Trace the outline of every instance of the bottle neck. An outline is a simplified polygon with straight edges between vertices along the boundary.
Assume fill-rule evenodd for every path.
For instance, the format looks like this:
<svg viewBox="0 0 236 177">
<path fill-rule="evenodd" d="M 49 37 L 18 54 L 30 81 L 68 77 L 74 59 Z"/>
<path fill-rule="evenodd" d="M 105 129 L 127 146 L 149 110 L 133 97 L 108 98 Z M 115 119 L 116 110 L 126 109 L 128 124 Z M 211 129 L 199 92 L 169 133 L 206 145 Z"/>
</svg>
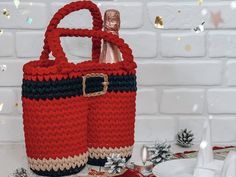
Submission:
<svg viewBox="0 0 236 177">
<path fill-rule="evenodd" d="M 115 30 L 111 30 L 106 28 L 103 30 L 105 31 L 114 35 L 120 36 L 119 35 L 119 31 Z"/>
</svg>

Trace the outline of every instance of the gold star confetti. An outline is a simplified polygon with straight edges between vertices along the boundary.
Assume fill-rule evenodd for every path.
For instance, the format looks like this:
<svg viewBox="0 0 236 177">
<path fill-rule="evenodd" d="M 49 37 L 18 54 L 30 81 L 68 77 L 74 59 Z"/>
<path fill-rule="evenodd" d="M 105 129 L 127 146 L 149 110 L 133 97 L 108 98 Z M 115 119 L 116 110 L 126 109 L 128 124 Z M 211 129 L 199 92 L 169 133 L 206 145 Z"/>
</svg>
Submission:
<svg viewBox="0 0 236 177">
<path fill-rule="evenodd" d="M 10 13 L 7 9 L 3 9 L 2 12 L 3 15 L 9 19 L 10 17 Z"/>
<path fill-rule="evenodd" d="M 0 111 L 2 111 L 3 107 L 4 104 L 2 103 L 0 103 Z"/>
<path fill-rule="evenodd" d="M 2 30 L 4 29 L 0 29 L 0 37 L 2 35 L 4 31 Z"/>
<path fill-rule="evenodd" d="M 17 8 L 18 8 L 20 4 L 20 0 L 13 0 L 14 4 L 16 7 Z"/>
<path fill-rule="evenodd" d="M 203 4 L 203 0 L 197 0 L 198 5 L 202 5 Z"/>
<path fill-rule="evenodd" d="M 192 50 L 192 46 L 190 44 L 186 44 L 188 45 L 185 45 L 185 49 L 188 53 L 189 52 Z"/>
<path fill-rule="evenodd" d="M 28 17 L 27 17 L 26 21 L 28 24 L 32 24 L 33 20 L 32 18 Z"/>
<path fill-rule="evenodd" d="M 7 70 L 7 66 L 5 64 L 1 64 L 3 65 L 0 65 L 0 71 L 3 72 Z"/>
<path fill-rule="evenodd" d="M 215 27 L 216 28 L 218 28 L 219 24 L 224 22 L 221 16 L 221 12 L 219 11 L 217 12 L 211 12 L 211 21 Z"/>
<path fill-rule="evenodd" d="M 159 29 L 160 29 L 164 28 L 164 24 L 163 19 L 161 16 L 157 16 L 155 20 L 155 27 Z"/>
<path fill-rule="evenodd" d="M 200 25 L 194 28 L 193 31 L 196 33 L 200 33 L 204 31 L 205 29 L 204 24 L 205 24 L 204 20 Z"/>
</svg>

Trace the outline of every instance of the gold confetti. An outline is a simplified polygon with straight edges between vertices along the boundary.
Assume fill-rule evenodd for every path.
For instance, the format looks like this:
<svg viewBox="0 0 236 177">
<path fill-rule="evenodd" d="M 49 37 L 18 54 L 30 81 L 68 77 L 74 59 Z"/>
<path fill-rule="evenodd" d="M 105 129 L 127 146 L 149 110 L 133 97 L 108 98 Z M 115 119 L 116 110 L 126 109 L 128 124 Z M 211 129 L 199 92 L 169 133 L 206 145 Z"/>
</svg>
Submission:
<svg viewBox="0 0 236 177">
<path fill-rule="evenodd" d="M 20 105 L 17 103 L 15 103 L 15 107 L 18 107 Z"/>
<path fill-rule="evenodd" d="M 161 16 L 157 16 L 155 20 L 155 27 L 159 29 L 160 29 L 164 28 L 164 24 L 163 19 Z"/>
<path fill-rule="evenodd" d="M 3 64 L 1 65 L 0 66 L 0 71 L 3 72 L 7 70 L 7 65 Z"/>
<path fill-rule="evenodd" d="M 28 17 L 27 17 L 26 21 L 28 24 L 32 24 L 33 20 L 32 18 Z"/>
<path fill-rule="evenodd" d="M 14 4 L 16 7 L 17 8 L 18 8 L 20 4 L 20 0 L 13 0 Z"/>
<path fill-rule="evenodd" d="M 188 45 L 185 45 L 185 50 L 189 52 L 192 50 L 192 46 L 190 44 L 186 44 Z"/>
<path fill-rule="evenodd" d="M 198 5 L 202 5 L 203 4 L 203 0 L 197 0 L 198 4 Z"/>
<path fill-rule="evenodd" d="M 9 20 L 10 16 L 10 12 L 6 9 L 3 9 L 2 12 L 2 14 L 8 18 Z"/>
<path fill-rule="evenodd" d="M 205 25 L 205 21 L 203 21 L 200 25 L 193 29 L 194 32 L 196 33 L 200 33 L 204 31 L 205 30 L 204 23 Z"/>
<path fill-rule="evenodd" d="M 4 104 L 2 103 L 0 103 L 0 111 L 2 111 L 3 107 Z"/>
</svg>

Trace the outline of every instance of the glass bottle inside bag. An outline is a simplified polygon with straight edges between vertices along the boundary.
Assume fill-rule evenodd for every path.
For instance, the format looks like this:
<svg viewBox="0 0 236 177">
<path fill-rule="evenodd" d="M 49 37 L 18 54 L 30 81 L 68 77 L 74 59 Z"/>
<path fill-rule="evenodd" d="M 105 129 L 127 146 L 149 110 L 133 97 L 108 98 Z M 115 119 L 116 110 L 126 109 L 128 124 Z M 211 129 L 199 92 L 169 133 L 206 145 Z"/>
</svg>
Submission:
<svg viewBox="0 0 236 177">
<path fill-rule="evenodd" d="M 99 62 L 102 63 L 115 63 L 121 61 L 121 55 L 120 51 L 117 46 L 110 43 L 104 40 L 103 43 L 102 51 L 101 53 Z M 120 15 L 119 11 L 112 9 L 110 9 L 106 11 L 104 17 L 104 31 L 114 34 L 119 36 L 120 22 Z"/>
</svg>

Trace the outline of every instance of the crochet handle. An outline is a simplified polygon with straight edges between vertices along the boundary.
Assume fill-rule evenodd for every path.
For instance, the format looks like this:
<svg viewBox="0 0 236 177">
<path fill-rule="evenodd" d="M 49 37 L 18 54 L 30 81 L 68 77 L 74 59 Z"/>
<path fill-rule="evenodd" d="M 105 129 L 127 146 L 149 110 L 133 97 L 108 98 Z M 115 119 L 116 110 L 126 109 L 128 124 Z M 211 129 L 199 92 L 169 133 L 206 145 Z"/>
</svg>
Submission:
<svg viewBox="0 0 236 177">
<path fill-rule="evenodd" d="M 101 30 L 103 25 L 103 23 L 101 13 L 97 5 L 90 1 L 76 1 L 78 2 L 73 2 L 64 6 L 64 7 L 58 10 L 53 17 L 50 22 L 45 33 L 44 45 L 43 50 L 41 54 L 40 59 L 42 61 L 47 60 L 49 59 L 50 49 L 48 43 L 48 36 L 50 32 L 56 29 L 58 25 L 64 17 L 73 12 L 85 9 L 89 10 L 93 18 L 93 29 L 96 30 Z M 97 60 L 99 59 L 101 47 L 101 39 L 94 37 L 92 40 L 93 44 L 92 49 L 92 59 Z"/>
<path fill-rule="evenodd" d="M 115 45 L 117 45 L 120 50 L 122 54 L 124 67 L 128 69 L 135 68 L 136 65 L 135 65 L 132 53 L 132 51 L 129 47 L 124 41 L 124 40 L 117 36 L 100 30 L 77 29 L 69 29 L 59 28 L 53 31 L 52 31 L 49 37 L 50 37 L 48 41 L 50 47 L 52 51 L 52 55 L 54 56 L 56 61 L 54 62 L 59 63 L 68 62 L 68 61 L 61 45 L 61 42 L 60 37 L 64 37 L 68 36 L 69 37 L 79 37 L 77 36 L 83 37 L 96 38 L 103 39 Z"/>
</svg>

